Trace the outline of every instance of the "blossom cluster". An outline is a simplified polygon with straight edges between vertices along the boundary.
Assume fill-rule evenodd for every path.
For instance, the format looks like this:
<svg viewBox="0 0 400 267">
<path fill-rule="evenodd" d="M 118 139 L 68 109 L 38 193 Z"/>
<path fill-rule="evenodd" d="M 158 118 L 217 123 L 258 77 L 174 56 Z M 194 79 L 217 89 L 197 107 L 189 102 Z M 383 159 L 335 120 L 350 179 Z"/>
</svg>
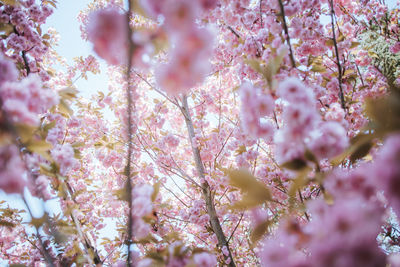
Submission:
<svg viewBox="0 0 400 267">
<path fill-rule="evenodd" d="M 125 63 L 127 56 L 127 48 L 128 34 L 126 20 L 127 22 L 125 15 L 121 13 L 117 7 L 110 7 L 105 9 L 101 9 L 95 12 L 91 13 L 87 27 L 88 40 L 92 42 L 94 46 L 94 50 L 100 57 L 104 59 L 110 64 L 117 65 Z"/>
<path fill-rule="evenodd" d="M 202 5 L 201 1 L 178 0 L 180 1 L 142 1 L 143 5 L 148 13 L 153 16 L 158 16 L 162 15 L 164 19 L 163 28 L 170 37 L 170 43 L 169 59 L 168 63 L 157 66 L 155 76 L 158 85 L 169 94 L 176 95 L 187 91 L 192 87 L 204 80 L 211 70 L 209 59 L 211 55 L 213 44 L 213 35 L 211 31 L 205 28 L 199 28 L 196 22 L 200 15 L 209 5 Z"/>
<path fill-rule="evenodd" d="M 274 106 L 275 104 L 273 98 L 269 95 L 263 93 L 260 88 L 253 87 L 252 83 L 246 82 L 241 85 L 240 90 L 242 103 L 241 114 L 241 118 L 243 129 L 245 132 L 254 137 L 261 138 L 270 139 L 273 135 L 274 131 L 272 123 L 268 121 L 262 121 L 262 118 L 266 116 L 271 116 L 274 110 Z"/>
<path fill-rule="evenodd" d="M 51 155 L 54 160 L 59 166 L 60 170 L 60 174 L 65 176 L 70 170 L 79 166 L 79 162 L 75 159 L 74 155 L 74 151 L 73 147 L 69 144 L 58 144 L 54 146 L 54 147 L 51 151 Z"/>
<path fill-rule="evenodd" d="M 306 86 L 298 80 L 294 78 L 289 78 L 280 83 L 277 93 L 284 104 L 283 109 L 283 118 L 284 126 L 275 134 L 276 154 L 277 161 L 283 163 L 295 159 L 302 159 L 306 148 L 310 149 L 319 159 L 331 158 L 339 154 L 344 151 L 348 144 L 347 132 L 339 122 L 335 121 L 322 121 L 320 116 L 317 111 L 315 104 L 315 97 L 312 89 Z M 334 115 L 329 116 L 334 117 Z"/>
<path fill-rule="evenodd" d="M 26 1 L 21 1 L 21 4 L 15 5 L 3 5 L 0 9 L 1 10 L 0 23 L 10 25 L 14 30 L 4 39 L 3 39 L 0 46 L 2 52 L 12 54 L 13 59 L 28 66 L 29 70 L 25 69 L 24 73 L 34 72 L 38 73 L 42 80 L 49 80 L 49 74 L 44 69 L 40 68 L 43 61 L 43 55 L 49 51 L 49 43 L 45 41 L 51 37 L 48 33 L 46 36 L 37 30 L 39 25 L 45 23 L 47 18 L 53 13 L 53 9 L 47 4 L 38 4 L 33 0 L 28 0 Z"/>
<path fill-rule="evenodd" d="M 4 145 L 0 147 L 0 189 L 7 193 L 22 193 L 26 182 L 24 178 L 24 164 L 21 159 L 19 153 L 18 148 L 14 145 Z"/>
<path fill-rule="evenodd" d="M 39 119 L 38 115 L 43 113 L 53 106 L 58 104 L 59 99 L 57 94 L 49 88 L 44 88 L 41 79 L 36 74 L 31 74 L 20 81 L 12 81 L 3 83 L 0 87 L 0 94 L 3 104 L 3 108 L 7 113 L 11 120 L 16 123 L 35 125 L 39 124 Z"/>
<path fill-rule="evenodd" d="M 399 185 L 399 170 L 400 136 L 396 134 L 387 138 L 384 145 L 377 154 L 374 162 L 362 164 L 349 172 L 337 170 L 328 177 L 325 183 L 326 189 L 333 197 L 334 204 L 328 205 L 322 197 L 307 203 L 308 210 L 312 219 L 306 224 L 290 220 L 281 224 L 274 237 L 265 239 L 260 255 L 264 266 L 386 266 L 387 258 L 383 251 L 378 246 L 376 240 L 386 216 L 384 210 L 386 204 L 379 195 L 382 191 L 388 203 L 398 215 L 399 197 L 398 193 Z M 302 248 L 306 253 L 301 252 Z"/>
<path fill-rule="evenodd" d="M 133 220 L 133 224 L 132 226 L 135 238 L 139 239 L 145 238 L 150 232 L 150 225 L 146 223 L 143 219 L 143 217 L 150 214 L 153 210 L 153 206 L 152 202 L 151 197 L 153 193 L 153 187 L 147 184 L 140 184 L 142 185 L 137 185 L 133 188 L 132 193 L 133 198 L 132 202 L 132 206 L 133 214 L 132 212 Z"/>
</svg>

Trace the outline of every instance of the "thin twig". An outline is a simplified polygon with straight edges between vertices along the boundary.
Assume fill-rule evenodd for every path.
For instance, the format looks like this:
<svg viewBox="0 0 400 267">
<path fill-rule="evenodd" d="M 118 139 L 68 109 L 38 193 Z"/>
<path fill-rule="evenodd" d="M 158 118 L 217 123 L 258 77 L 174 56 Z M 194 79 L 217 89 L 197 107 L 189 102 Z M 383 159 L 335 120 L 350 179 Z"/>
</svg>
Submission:
<svg viewBox="0 0 400 267">
<path fill-rule="evenodd" d="M 284 31 L 286 36 L 286 40 L 289 47 L 289 51 L 291 63 L 293 68 L 296 68 L 296 64 L 295 61 L 291 44 L 290 39 L 289 33 L 286 21 L 285 11 L 284 6 L 282 0 L 278 0 L 280 8 L 281 15 L 283 24 Z"/>
<path fill-rule="evenodd" d="M 337 62 L 336 62 L 338 69 L 339 89 L 340 90 L 339 95 L 341 103 L 341 105 L 344 110 L 346 109 L 345 102 L 342 85 L 342 65 L 341 67 L 339 52 L 337 44 L 335 29 L 335 15 L 333 3 L 333 0 L 330 0 L 331 16 L 331 24 L 333 37 L 332 38 L 334 45 L 336 57 Z"/>
<path fill-rule="evenodd" d="M 41 251 L 46 261 L 49 265 L 51 267 L 55 267 L 54 261 L 55 262 L 54 258 L 52 257 L 48 251 L 48 250 L 44 244 L 44 243 L 39 233 L 39 227 L 36 225 L 34 225 L 36 233 L 35 234 L 39 241 L 41 247 Z M 30 215 L 32 220 L 36 217 L 33 216 L 33 214 L 25 197 L 26 196 L 22 196 L 22 199 L 24 203 L 27 208 L 27 210 Z"/>
<path fill-rule="evenodd" d="M 355 63 L 356 68 L 361 80 L 362 86 L 365 86 L 363 77 L 361 73 L 358 65 L 356 64 Z"/>
<path fill-rule="evenodd" d="M 304 199 L 300 190 L 299 188 L 298 193 L 302 204 L 304 205 Z M 307 212 L 305 211 L 304 210 L 304 214 L 308 222 L 309 220 L 310 222 L 310 218 Z"/>
<path fill-rule="evenodd" d="M 242 213 L 240 218 L 234 229 L 231 234 L 227 241 L 229 243 L 234 234 L 241 222 L 243 217 L 244 213 Z"/>
<path fill-rule="evenodd" d="M 261 26 L 263 29 L 264 25 L 262 15 L 263 15 L 262 12 L 262 1 L 264 0 L 260 0 L 259 5 L 259 7 L 260 21 Z"/>
<path fill-rule="evenodd" d="M 142 80 L 152 89 L 154 90 L 168 100 L 168 101 L 177 106 L 178 105 L 177 102 L 173 101 L 170 97 L 159 89 L 154 86 L 146 79 L 140 74 L 137 71 L 133 70 L 134 73 Z"/>
<path fill-rule="evenodd" d="M 227 27 L 239 40 L 241 38 L 239 34 L 230 26 L 227 26 Z"/>
</svg>

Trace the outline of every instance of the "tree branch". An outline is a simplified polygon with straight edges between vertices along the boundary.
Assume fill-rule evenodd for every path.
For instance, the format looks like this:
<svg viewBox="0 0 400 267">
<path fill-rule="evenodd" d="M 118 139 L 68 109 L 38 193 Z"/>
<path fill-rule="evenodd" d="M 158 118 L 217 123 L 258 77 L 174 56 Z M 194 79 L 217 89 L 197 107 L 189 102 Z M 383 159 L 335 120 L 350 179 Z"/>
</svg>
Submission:
<svg viewBox="0 0 400 267">
<path fill-rule="evenodd" d="M 280 8 L 281 15 L 283 24 L 284 31 L 286 36 L 286 40 L 289 47 L 289 51 L 291 63 L 293 68 L 296 68 L 296 65 L 294 57 L 289 34 L 287 25 L 285 15 L 285 11 L 284 6 L 282 0 L 278 0 Z"/>
<path fill-rule="evenodd" d="M 340 61 L 339 52 L 337 44 L 335 29 L 335 25 L 334 19 L 335 15 L 333 3 L 333 0 L 330 0 L 331 16 L 331 24 L 333 37 L 332 38 L 334 45 L 336 57 L 337 62 L 336 62 L 338 69 L 339 88 L 340 92 L 339 91 L 339 96 L 341 103 L 342 108 L 345 110 L 346 106 L 345 107 L 345 103 L 342 85 L 342 67 Z"/>
<path fill-rule="evenodd" d="M 228 266 L 232 267 L 236 267 L 228 242 L 225 235 L 223 231 L 216 211 L 214 201 L 213 203 L 212 193 L 209 185 L 205 179 L 205 172 L 202 160 L 201 159 L 200 152 L 196 145 L 192 141 L 195 136 L 194 128 L 192 120 L 190 114 L 189 107 L 186 94 L 182 99 L 183 106 L 181 108 L 182 113 L 184 116 L 187 127 L 189 138 L 192 148 L 193 156 L 198 174 L 200 178 L 205 181 L 201 185 L 204 199 L 206 203 L 207 212 L 210 217 L 211 226 L 218 239 L 218 243 L 221 248 L 225 246 L 228 249 L 229 255 L 225 256 L 225 260 L 230 259 Z"/>
</svg>

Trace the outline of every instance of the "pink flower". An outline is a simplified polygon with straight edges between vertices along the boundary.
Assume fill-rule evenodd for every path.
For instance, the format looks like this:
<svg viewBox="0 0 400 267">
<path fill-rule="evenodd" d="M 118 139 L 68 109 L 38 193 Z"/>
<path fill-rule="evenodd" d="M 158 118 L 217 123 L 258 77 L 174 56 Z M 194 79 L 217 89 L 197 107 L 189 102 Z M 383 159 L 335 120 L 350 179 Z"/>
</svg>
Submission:
<svg viewBox="0 0 400 267">
<path fill-rule="evenodd" d="M 305 264 L 305 256 L 302 252 L 298 251 L 296 246 L 298 241 L 297 234 L 301 234 L 301 231 L 297 222 L 290 220 L 281 222 L 276 234 L 272 235 L 265 239 L 263 243 L 260 251 L 259 256 L 261 260 L 261 266 L 266 267 L 302 267 L 311 266 Z"/>
<path fill-rule="evenodd" d="M 283 113 L 283 117 L 285 124 L 284 132 L 286 137 L 291 141 L 296 140 L 300 140 L 307 136 L 315 126 L 319 119 L 318 115 L 315 109 L 305 106 L 301 104 L 290 104 L 289 106 L 285 107 Z"/>
<path fill-rule="evenodd" d="M 23 162 L 20 157 L 19 152 L 17 147 L 13 145 L 6 145 L 1 147 L 0 148 L 0 189 L 7 193 L 22 193 L 26 183 L 23 177 L 25 171 Z"/>
<path fill-rule="evenodd" d="M 58 96 L 50 89 L 43 88 L 42 83 L 39 76 L 32 74 L 19 82 L 5 82 L 0 87 L 0 96 L 4 103 L 3 107 L 14 122 L 30 124 L 37 124 L 39 120 L 37 115 L 43 113 L 53 106 L 57 104 L 59 100 Z"/>
<path fill-rule="evenodd" d="M 51 155 L 54 160 L 59 166 L 60 170 L 60 174 L 64 176 L 73 168 L 78 164 L 78 162 L 74 157 L 74 150 L 73 148 L 70 144 L 66 143 L 62 145 L 61 144 L 57 144 L 51 151 Z"/>
<path fill-rule="evenodd" d="M 146 197 L 136 197 L 133 201 L 132 206 L 133 212 L 135 216 L 140 217 L 147 215 L 152 212 L 153 208 L 152 203 L 150 198 Z"/>
<path fill-rule="evenodd" d="M 197 267 L 212 267 L 217 265 L 217 261 L 215 256 L 211 254 L 204 252 L 200 252 L 202 253 L 197 253 L 193 256 L 193 260 Z"/>
<path fill-rule="evenodd" d="M 25 123 L 31 125 L 37 124 L 38 122 L 38 118 L 36 114 L 32 113 L 27 109 L 26 105 L 27 104 L 22 101 L 14 99 L 8 99 L 4 101 L 3 107 L 7 114 L 11 119 L 14 122 Z"/>
<path fill-rule="evenodd" d="M 141 219 L 139 219 L 135 218 L 132 226 L 133 230 L 133 235 L 134 233 L 135 238 L 139 239 L 139 240 L 144 238 L 148 236 L 151 230 L 150 225 L 145 222 Z"/>
<path fill-rule="evenodd" d="M 116 7 L 110 7 L 96 11 L 90 14 L 89 21 L 87 28 L 88 40 L 92 42 L 94 46 L 94 50 L 100 57 L 104 59 L 110 64 L 115 65 L 122 64 L 126 61 L 127 39 L 127 24 L 125 15 L 121 14 Z"/>
<path fill-rule="evenodd" d="M 183 32 L 188 31 L 193 27 L 196 17 L 197 18 L 201 11 L 198 1 L 184 0 L 175 0 L 166 2 L 163 9 L 163 14 L 165 18 L 165 27 L 169 32 L 174 33 L 179 33 Z"/>
<path fill-rule="evenodd" d="M 141 185 L 136 185 L 133 190 L 133 195 L 139 197 L 141 196 L 150 198 L 154 190 L 152 186 L 148 184 L 139 184 Z"/>
<path fill-rule="evenodd" d="M 314 132 L 316 136 L 312 138 L 309 144 L 309 147 L 314 154 L 320 159 L 325 158 L 331 158 L 343 152 L 348 145 L 349 141 L 345 130 L 342 125 L 337 122 L 332 121 L 330 122 L 323 122 L 321 126 L 317 128 Z"/>
<path fill-rule="evenodd" d="M 400 42 L 396 42 L 393 46 L 390 47 L 390 51 L 395 54 L 400 52 Z"/>
<path fill-rule="evenodd" d="M 217 5 L 218 0 L 199 0 L 199 1 L 201 5 L 204 10 L 211 9 L 215 8 Z"/>
<path fill-rule="evenodd" d="M 332 103 L 330 106 L 329 110 L 326 112 L 325 117 L 326 120 L 331 121 L 331 120 L 339 122 L 343 122 L 345 117 L 345 112 L 339 103 Z"/>
<path fill-rule="evenodd" d="M 311 255 L 309 262 L 314 266 L 339 266 L 343 267 L 364 266 L 385 266 L 386 258 L 383 252 L 377 245 L 376 238 L 380 230 L 382 222 L 383 209 L 374 202 L 368 202 L 361 198 L 353 197 L 349 198 L 337 198 L 334 204 L 329 206 L 321 199 L 315 201 L 310 205 L 311 213 L 313 218 L 307 227 L 306 232 L 312 236 L 308 249 Z"/>
<path fill-rule="evenodd" d="M 51 198 L 51 196 L 48 190 L 47 189 L 49 182 L 47 177 L 43 175 L 40 175 L 35 181 L 37 191 L 40 192 L 41 196 L 43 196 L 44 199 L 47 200 Z"/>
<path fill-rule="evenodd" d="M 240 91 L 242 103 L 241 108 L 241 119 L 243 130 L 247 133 L 254 137 L 259 138 L 266 138 L 268 139 L 272 137 L 274 132 L 274 129 L 272 125 L 269 121 L 261 120 L 264 117 L 272 114 L 275 105 L 273 98 L 269 95 L 263 93 L 260 88 L 254 87 L 250 82 L 244 82 L 239 89 Z"/>
<path fill-rule="evenodd" d="M 278 163 L 281 164 L 296 159 L 302 159 L 305 151 L 305 148 L 301 145 L 294 143 L 296 142 L 292 142 L 284 141 L 287 139 L 280 139 L 280 137 L 275 137 L 274 139 L 276 144 L 275 149 L 275 157 Z"/>
<path fill-rule="evenodd" d="M 213 43 L 213 35 L 208 29 L 199 29 L 195 23 L 201 9 L 197 1 L 181 0 L 168 2 L 160 9 L 165 19 L 164 26 L 165 30 L 171 35 L 172 48 L 170 52 L 170 60 L 168 63 L 159 65 L 156 69 L 155 76 L 157 84 L 165 91 L 169 94 L 174 95 L 187 92 L 189 89 L 202 82 L 211 71 L 211 66 L 209 60 L 212 51 Z"/>
<path fill-rule="evenodd" d="M 223 255 L 228 256 L 229 256 L 229 252 L 226 246 L 222 247 L 222 250 L 221 250 L 223 254 Z"/>
<path fill-rule="evenodd" d="M 380 188 L 384 190 L 385 195 L 397 215 L 400 215 L 400 134 L 396 134 L 398 135 L 393 135 L 387 138 L 376 159 L 373 165 L 374 174 L 373 179 L 375 179 L 377 185 L 380 185 Z"/>
<path fill-rule="evenodd" d="M 140 0 L 140 4 L 144 11 L 150 16 L 154 18 L 158 18 L 156 17 L 161 14 L 164 6 L 165 5 L 165 1 L 153 0 Z"/>
<path fill-rule="evenodd" d="M 375 177 L 370 177 L 373 176 L 373 166 L 370 164 L 363 163 L 355 169 L 348 172 L 344 170 L 335 170 L 332 174 L 328 176 L 324 184 L 328 192 L 335 198 L 351 197 L 355 195 L 359 197 L 360 196 L 368 200 L 376 196 L 376 193 L 380 190 L 381 182 L 379 179 L 375 179 Z"/>
<path fill-rule="evenodd" d="M 183 33 L 185 34 L 180 34 L 176 36 L 173 36 L 172 40 L 174 44 L 180 46 L 174 50 L 175 56 L 179 56 L 180 55 L 184 57 L 189 55 L 194 59 L 200 59 L 205 56 L 209 57 L 212 51 L 214 43 L 214 36 L 213 32 L 209 29 L 205 28 L 198 28 L 194 26 L 190 31 Z"/>
<path fill-rule="evenodd" d="M 173 148 L 178 146 L 179 144 L 179 139 L 173 135 L 171 134 L 168 135 L 163 138 L 163 140 L 169 147 L 173 147 Z"/>
<path fill-rule="evenodd" d="M 302 82 L 295 78 L 287 78 L 287 79 L 280 83 L 280 84 L 277 90 L 277 94 L 283 99 L 291 103 L 296 104 L 304 104 L 309 105 L 309 108 L 312 108 L 315 104 L 315 100 L 313 92 L 310 88 L 305 86 Z"/>
<path fill-rule="evenodd" d="M 167 64 L 162 65 L 157 68 L 155 73 L 155 77 L 158 84 L 161 88 L 169 94 L 174 95 L 185 92 L 189 89 L 194 86 L 198 83 L 203 81 L 206 76 L 209 72 L 210 66 L 208 61 L 198 60 L 194 58 L 189 54 L 184 55 L 180 55 L 172 56 L 173 59 Z"/>
<path fill-rule="evenodd" d="M 13 81 L 17 79 L 18 77 L 18 72 L 13 62 L 5 58 L 0 54 L 0 84 L 7 81 Z"/>
<path fill-rule="evenodd" d="M 257 207 L 258 208 L 253 208 L 251 211 L 253 226 L 256 226 L 264 222 L 268 219 L 268 212 L 265 210 L 261 208 Z"/>
</svg>

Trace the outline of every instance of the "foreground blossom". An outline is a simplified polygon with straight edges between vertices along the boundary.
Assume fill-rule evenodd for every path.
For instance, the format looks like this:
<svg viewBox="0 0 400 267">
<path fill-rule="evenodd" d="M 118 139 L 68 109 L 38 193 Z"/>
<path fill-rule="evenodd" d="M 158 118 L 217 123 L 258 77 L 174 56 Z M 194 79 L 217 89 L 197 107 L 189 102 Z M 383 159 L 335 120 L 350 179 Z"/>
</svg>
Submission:
<svg viewBox="0 0 400 267">
<path fill-rule="evenodd" d="M 17 147 L 13 145 L 8 145 L 0 147 L 0 189 L 7 193 L 22 193 L 26 182 L 24 178 L 25 168 L 24 170 L 24 165 L 20 157 L 19 152 Z"/>
<path fill-rule="evenodd" d="M 88 25 L 87 26 L 88 40 L 92 42 L 94 46 L 94 51 L 101 57 L 106 60 L 109 64 L 116 65 L 126 62 L 127 36 L 126 17 L 115 7 L 110 7 L 108 8 L 99 10 L 91 14 Z"/>
<path fill-rule="evenodd" d="M 41 79 L 36 75 L 32 74 L 20 81 L 6 82 L 0 85 L 0 96 L 3 102 L 4 109 L 13 121 L 19 123 L 23 123 L 35 125 L 39 122 L 39 115 L 58 103 L 59 99 L 55 92 L 48 88 L 44 88 Z"/>
</svg>

